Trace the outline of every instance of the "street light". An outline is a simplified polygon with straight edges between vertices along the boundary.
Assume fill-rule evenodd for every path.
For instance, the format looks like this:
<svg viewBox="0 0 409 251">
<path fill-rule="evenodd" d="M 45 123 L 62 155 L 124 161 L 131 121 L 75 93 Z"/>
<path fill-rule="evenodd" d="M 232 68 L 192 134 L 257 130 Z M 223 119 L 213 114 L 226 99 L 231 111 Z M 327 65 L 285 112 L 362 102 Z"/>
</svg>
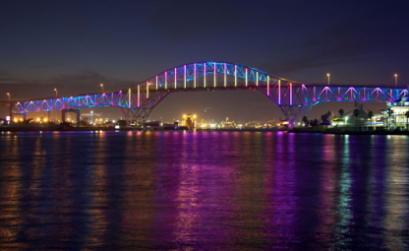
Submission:
<svg viewBox="0 0 409 251">
<path fill-rule="evenodd" d="M 54 90 L 56 94 L 56 99 L 58 96 L 58 92 L 57 88 L 54 88 Z"/>
<path fill-rule="evenodd" d="M 329 86 L 330 84 L 330 73 L 327 73 L 328 83 Z"/>
<path fill-rule="evenodd" d="M 8 91 L 6 95 L 7 95 L 10 103 L 11 100 L 11 96 L 9 92 Z"/>
<path fill-rule="evenodd" d="M 104 93 L 104 84 L 102 83 L 101 82 L 100 86 L 102 89 L 102 93 Z"/>
<path fill-rule="evenodd" d="M 395 87 L 397 87 L 397 80 L 398 74 L 395 73 L 394 75 L 395 79 Z"/>
</svg>

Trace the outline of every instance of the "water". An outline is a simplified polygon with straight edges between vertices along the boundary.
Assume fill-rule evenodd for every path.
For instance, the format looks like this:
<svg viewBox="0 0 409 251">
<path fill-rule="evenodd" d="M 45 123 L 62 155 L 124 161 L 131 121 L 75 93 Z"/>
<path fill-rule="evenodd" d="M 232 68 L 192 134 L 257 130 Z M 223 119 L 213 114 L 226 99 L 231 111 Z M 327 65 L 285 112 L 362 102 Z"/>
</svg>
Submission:
<svg viewBox="0 0 409 251">
<path fill-rule="evenodd" d="M 0 250 L 264 250 L 409 250 L 409 138 L 405 136 L 339 136 L 315 134 L 291 134 L 279 132 L 90 132 L 32 132 L 28 133 L 0 133 Z"/>
</svg>

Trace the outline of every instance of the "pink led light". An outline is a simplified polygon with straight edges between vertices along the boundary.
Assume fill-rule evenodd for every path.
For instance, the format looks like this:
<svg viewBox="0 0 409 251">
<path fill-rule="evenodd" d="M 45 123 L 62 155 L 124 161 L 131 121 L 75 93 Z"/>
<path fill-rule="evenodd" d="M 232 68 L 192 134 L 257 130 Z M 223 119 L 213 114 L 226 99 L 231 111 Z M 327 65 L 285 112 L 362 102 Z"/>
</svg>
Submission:
<svg viewBox="0 0 409 251">
<path fill-rule="evenodd" d="M 235 85 L 237 88 L 237 65 L 235 65 L 235 70 L 234 74 L 235 78 Z"/>
<path fill-rule="evenodd" d="M 227 65 L 228 64 L 224 63 L 224 87 L 228 86 L 227 85 Z"/>
<path fill-rule="evenodd" d="M 139 109 L 140 105 L 140 85 L 138 85 L 137 88 L 137 106 Z"/>
<path fill-rule="evenodd" d="M 158 76 L 156 76 L 156 89 L 158 89 Z"/>
<path fill-rule="evenodd" d="M 186 71 L 187 73 L 186 65 L 184 65 L 184 87 L 186 90 Z"/>
<path fill-rule="evenodd" d="M 132 107 L 131 106 L 131 96 L 132 92 L 130 87 L 128 90 L 128 108 Z"/>
<path fill-rule="evenodd" d="M 267 83 L 267 95 L 270 96 L 270 84 L 269 86 L 270 82 L 270 78 L 271 77 L 267 76 L 267 81 L 266 79 Z"/>
<path fill-rule="evenodd" d="M 177 68 L 175 68 L 174 71 L 174 83 L 175 85 L 174 87 L 176 90 L 177 86 Z"/>
<path fill-rule="evenodd" d="M 278 103 L 281 104 L 281 80 L 278 80 Z"/>
<path fill-rule="evenodd" d="M 166 70 L 165 75 L 165 89 L 167 89 L 167 86 L 168 74 Z"/>
<path fill-rule="evenodd" d="M 316 99 L 316 87 L 313 87 L 313 100 L 315 103 Z"/>
<path fill-rule="evenodd" d="M 290 107 L 292 104 L 292 83 L 290 83 Z"/>
</svg>

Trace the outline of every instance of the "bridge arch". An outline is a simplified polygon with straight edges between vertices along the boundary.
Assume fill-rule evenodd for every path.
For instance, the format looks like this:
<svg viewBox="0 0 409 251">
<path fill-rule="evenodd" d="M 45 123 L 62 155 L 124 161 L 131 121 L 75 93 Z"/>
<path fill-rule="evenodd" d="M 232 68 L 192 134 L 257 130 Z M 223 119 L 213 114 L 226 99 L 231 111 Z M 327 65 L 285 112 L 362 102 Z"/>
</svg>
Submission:
<svg viewBox="0 0 409 251">
<path fill-rule="evenodd" d="M 136 109 L 132 112 L 126 110 L 125 117 L 130 120 L 146 119 L 154 108 L 170 93 L 184 91 L 196 91 L 214 89 L 256 89 L 262 92 L 272 101 L 280 107 L 287 119 L 294 121 L 304 109 L 298 100 L 296 95 L 293 96 L 293 88 L 301 84 L 277 76 L 247 65 L 213 61 L 202 62 L 186 64 L 171 68 L 156 75 L 143 82 L 133 86 L 131 88 L 135 94 Z"/>
</svg>

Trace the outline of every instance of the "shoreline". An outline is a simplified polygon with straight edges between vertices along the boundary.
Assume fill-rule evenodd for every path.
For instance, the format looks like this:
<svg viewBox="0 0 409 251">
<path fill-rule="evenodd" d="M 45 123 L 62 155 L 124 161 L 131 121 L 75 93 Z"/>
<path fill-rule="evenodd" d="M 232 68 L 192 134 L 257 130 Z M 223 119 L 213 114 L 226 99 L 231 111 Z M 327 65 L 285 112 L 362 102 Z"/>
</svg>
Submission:
<svg viewBox="0 0 409 251">
<path fill-rule="evenodd" d="M 390 131 L 382 130 L 366 131 L 346 130 L 335 130 L 331 129 L 321 130 L 314 129 L 300 128 L 295 128 L 291 130 L 290 129 L 289 133 L 302 133 L 317 134 L 315 133 L 323 134 L 344 135 L 409 135 L 409 131 Z"/>
<path fill-rule="evenodd" d="M 61 127 L 55 126 L 57 127 L 0 127 L 0 132 L 28 132 L 51 131 L 140 131 L 147 132 L 145 131 L 154 132 L 165 132 L 190 131 L 185 129 L 165 129 L 151 130 L 147 129 L 139 128 L 126 127 L 117 129 L 110 127 Z M 241 132 L 239 131 L 248 132 L 267 132 L 286 131 L 290 130 L 272 129 L 254 129 L 250 128 L 240 129 L 203 129 L 199 128 L 191 131 L 202 132 Z"/>
<path fill-rule="evenodd" d="M 254 128 L 234 129 L 203 129 L 199 128 L 191 131 L 200 132 L 282 132 L 295 133 L 322 134 L 345 135 L 409 135 L 409 131 L 388 131 L 384 130 L 372 131 L 339 130 L 335 130 L 331 129 L 321 130 L 305 128 L 295 128 L 290 130 L 280 129 L 270 128 L 272 129 L 258 129 Z M 0 132 L 47 132 L 52 131 L 65 132 L 88 131 L 125 131 L 158 132 L 168 132 L 189 131 L 184 129 L 165 130 L 167 129 L 154 130 L 150 130 L 139 128 L 126 127 L 117 129 L 110 127 L 61 127 L 55 126 L 57 127 L 0 127 Z"/>
</svg>

